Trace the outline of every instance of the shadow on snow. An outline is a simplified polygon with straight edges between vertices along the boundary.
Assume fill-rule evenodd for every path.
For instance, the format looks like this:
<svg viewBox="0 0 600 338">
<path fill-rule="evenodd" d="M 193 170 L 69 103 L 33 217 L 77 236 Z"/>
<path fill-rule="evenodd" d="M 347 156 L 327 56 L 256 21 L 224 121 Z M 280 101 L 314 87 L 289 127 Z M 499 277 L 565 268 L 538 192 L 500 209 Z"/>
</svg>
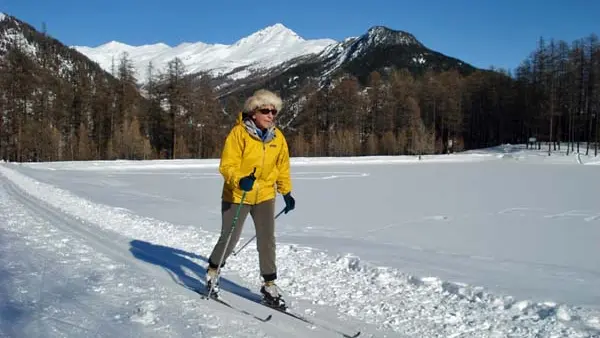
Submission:
<svg viewBox="0 0 600 338">
<path fill-rule="evenodd" d="M 194 260 L 200 260 L 207 264 L 208 258 L 197 254 L 174 248 L 155 244 L 139 240 L 132 240 L 130 243 L 130 251 L 134 257 L 148 263 L 154 264 L 166 270 L 175 282 L 192 290 L 196 290 L 202 293 L 206 290 L 205 280 L 206 268 L 196 263 Z M 242 286 L 221 276 L 219 283 L 221 290 L 230 292 L 239 296 L 256 302 L 260 302 L 261 296 Z M 191 272 L 193 276 L 189 275 Z"/>
</svg>

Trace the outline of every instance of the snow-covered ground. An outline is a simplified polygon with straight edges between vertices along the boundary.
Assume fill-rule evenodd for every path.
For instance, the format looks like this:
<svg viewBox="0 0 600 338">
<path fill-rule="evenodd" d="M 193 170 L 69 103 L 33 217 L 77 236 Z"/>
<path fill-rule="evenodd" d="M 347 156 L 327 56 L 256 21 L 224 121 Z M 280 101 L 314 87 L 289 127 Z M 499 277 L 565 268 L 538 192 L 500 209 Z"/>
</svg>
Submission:
<svg viewBox="0 0 600 338">
<path fill-rule="evenodd" d="M 360 330 L 363 337 L 600 337 L 600 206 L 598 202 L 600 158 L 527 150 L 517 146 L 506 146 L 451 155 L 415 157 L 293 158 L 293 178 L 297 209 L 277 219 L 279 282 L 292 309 L 332 329 L 350 333 Z M 224 299 L 262 318 L 273 313 L 273 320 L 264 323 L 201 297 L 189 289 L 202 285 L 207 258 L 219 232 L 221 180 L 215 160 L 178 160 L 170 161 L 113 161 L 0 164 L 0 337 L 97 337 L 177 337 L 337 337 L 331 330 L 310 326 L 247 300 L 256 298 L 260 284 L 255 242 L 230 259 L 224 271 Z M 240 246 L 255 233 L 248 217 Z"/>
</svg>

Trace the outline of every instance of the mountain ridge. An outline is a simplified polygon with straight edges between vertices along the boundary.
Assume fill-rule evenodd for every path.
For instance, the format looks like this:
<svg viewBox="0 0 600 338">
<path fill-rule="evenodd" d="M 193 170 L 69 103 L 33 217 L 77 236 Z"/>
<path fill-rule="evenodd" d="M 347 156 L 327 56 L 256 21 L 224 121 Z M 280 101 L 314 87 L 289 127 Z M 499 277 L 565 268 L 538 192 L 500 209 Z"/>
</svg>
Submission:
<svg viewBox="0 0 600 338">
<path fill-rule="evenodd" d="M 284 93 L 292 93 L 309 82 L 315 84 L 320 88 L 334 82 L 336 78 L 349 76 L 355 78 L 363 85 L 367 85 L 367 79 L 374 71 L 386 77 L 394 69 L 405 69 L 414 75 L 422 74 L 429 70 L 436 71 L 456 70 L 464 76 L 477 69 L 462 61 L 442 54 L 425 46 L 413 34 L 379 25 L 372 26 L 365 33 L 338 41 L 331 39 L 306 40 L 281 23 L 276 23 L 239 39 L 230 45 L 195 42 L 185 42 L 173 47 L 160 43 L 132 46 L 113 40 L 95 47 L 78 46 L 65 48 L 74 56 L 87 59 L 97 67 L 114 77 L 118 77 L 119 65 L 123 63 L 122 56 L 126 56 L 128 67 L 132 68 L 135 82 L 141 95 L 145 96 L 147 92 L 147 77 L 150 73 L 148 65 L 152 64 L 152 79 L 158 83 L 163 82 L 170 63 L 177 58 L 180 62 L 177 66 L 181 74 L 195 80 L 203 79 L 213 89 L 220 100 L 225 100 L 232 95 L 236 97 L 248 95 L 250 91 L 262 86 Z M 42 47 L 28 44 L 34 28 L 14 17 L 14 20 L 0 22 L 4 28 L 5 40 L 0 35 L 0 52 L 4 44 L 7 49 L 11 40 L 20 39 L 33 55 Z M 59 68 L 68 69 L 71 65 L 65 64 Z"/>
<path fill-rule="evenodd" d="M 106 70 L 110 70 L 113 60 L 118 60 L 123 52 L 127 53 L 133 62 L 136 72 L 136 77 L 141 84 L 147 81 L 145 72 L 150 62 L 159 70 L 165 69 L 168 62 L 176 58 L 181 59 L 188 73 L 207 73 L 214 77 L 226 75 L 231 79 L 238 79 L 246 77 L 253 71 L 275 67 L 294 58 L 318 53 L 328 46 L 337 42 L 332 39 L 305 39 L 281 23 L 276 23 L 239 39 L 231 44 L 197 42 L 184 42 L 172 47 L 163 42 L 136 46 L 129 45 L 114 40 L 95 47 L 83 46 L 70 46 L 97 63 Z"/>
</svg>

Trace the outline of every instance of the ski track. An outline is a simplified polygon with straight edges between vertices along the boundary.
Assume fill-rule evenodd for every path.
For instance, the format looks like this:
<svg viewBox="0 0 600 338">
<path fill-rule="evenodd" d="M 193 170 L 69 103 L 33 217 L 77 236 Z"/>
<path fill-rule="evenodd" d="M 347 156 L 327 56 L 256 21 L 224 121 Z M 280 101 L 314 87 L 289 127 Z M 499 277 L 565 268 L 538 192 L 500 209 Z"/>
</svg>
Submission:
<svg viewBox="0 0 600 338">
<path fill-rule="evenodd" d="M 222 320 L 219 313 L 211 309 L 192 293 L 186 294 L 185 289 L 177 290 L 166 283 L 148 277 L 148 273 L 113 249 L 102 248 L 109 242 L 100 243 L 91 235 L 85 243 L 73 232 L 72 223 L 36 208 L 34 214 L 30 210 L 31 204 L 24 205 L 15 201 L 15 195 L 7 195 L 5 190 L 0 190 L 0 210 L 11 210 L 11 218 L 3 217 L 2 254 L 11 264 L 2 268 L 2 276 L 9 275 L 2 283 L 1 296 L 3 305 L 1 322 L 3 328 L 8 328 L 7 336 L 15 337 L 44 336 L 121 337 L 208 336 L 221 335 L 268 336 L 258 324 L 247 320 Z"/>
<path fill-rule="evenodd" d="M 0 291 L 5 305 L 0 312 L 6 321 L 0 319 L 1 328 L 9 328 L 8 336 L 71 336 L 75 334 L 87 337 L 145 337 L 186 336 L 209 337 L 217 336 L 242 337 L 275 337 L 282 336 L 301 337 L 315 332 L 299 321 L 275 314 L 268 326 L 261 326 L 257 321 L 202 298 L 196 293 L 181 286 L 170 277 L 157 275 L 156 269 L 130 256 L 129 247 L 118 234 L 103 231 L 51 208 L 18 190 L 11 182 L 1 182 L 0 197 L 0 210 L 10 210 L 10 216 L 2 220 L 6 227 L 2 234 L 3 254 L 11 264 L 2 271 L 2 276 L 32 276 L 26 280 L 5 280 Z M 272 311 L 259 306 L 257 314 L 263 316 Z M 47 258 L 59 256 L 58 261 Z M 197 277 L 190 277 L 197 284 Z M 162 257 L 151 257 L 158 261 Z"/>
<path fill-rule="evenodd" d="M 351 255 L 335 257 L 307 247 L 279 244 L 277 253 L 280 279 L 278 283 L 298 312 L 316 316 L 327 315 L 337 317 L 338 325 L 349 333 L 365 327 L 376 328 L 381 332 L 373 332 L 376 336 L 455 337 L 587 337 L 600 336 L 600 317 L 597 311 L 548 302 L 538 303 L 490 294 L 480 287 L 447 282 L 434 277 L 414 277 L 393 269 L 370 265 Z M 120 209 L 92 203 L 53 186 L 36 181 L 5 166 L 0 166 L 0 172 L 16 185 L 33 196 L 46 201 L 54 208 L 83 222 L 95 232 L 99 229 L 124 237 L 146 242 L 152 245 L 206 254 L 215 242 L 217 235 L 194 227 L 172 224 L 134 215 Z M 229 260 L 223 275 L 237 274 L 249 289 L 258 290 L 257 255 L 241 255 Z M 160 304 L 158 297 L 169 283 L 164 282 L 156 285 L 150 301 L 147 293 L 135 298 L 142 305 L 145 299 L 153 304 Z M 186 315 L 197 314 L 199 309 L 189 310 L 187 305 L 179 307 L 182 315 L 173 315 L 180 323 L 185 322 Z M 261 336 L 263 327 L 253 323 L 256 331 L 249 336 Z M 115 278 L 124 267 L 111 265 Z M 130 284 L 151 283 L 144 279 L 134 279 Z M 216 315 L 205 319 L 206 325 L 218 319 Z M 248 332 L 248 321 L 243 321 L 244 333 Z M 119 299 L 121 295 L 103 295 L 109 298 Z M 194 303 L 187 295 L 182 303 Z M 235 323 L 227 324 L 233 326 L 229 332 L 237 332 Z M 29 231 L 30 225 L 24 225 L 23 232 Z M 2 206 L 15 210 L 15 205 Z M 131 299 L 132 295 L 128 293 L 125 299 Z M 362 336 L 370 336 L 366 331 Z"/>
</svg>

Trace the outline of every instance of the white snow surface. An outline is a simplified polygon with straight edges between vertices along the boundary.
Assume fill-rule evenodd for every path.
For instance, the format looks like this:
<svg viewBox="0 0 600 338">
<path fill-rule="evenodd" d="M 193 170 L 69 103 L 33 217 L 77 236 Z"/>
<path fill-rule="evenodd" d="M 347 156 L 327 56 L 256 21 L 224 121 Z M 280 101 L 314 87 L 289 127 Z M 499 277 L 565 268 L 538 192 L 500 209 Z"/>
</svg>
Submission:
<svg viewBox="0 0 600 338">
<path fill-rule="evenodd" d="M 600 209 L 596 196 L 600 188 L 598 166 L 599 158 L 529 150 L 509 145 L 459 154 L 416 157 L 293 158 L 292 171 L 297 209 L 277 219 L 279 284 L 293 310 L 332 328 L 350 333 L 360 330 L 362 337 L 600 337 Z M 0 337 L 89 337 L 93 336 L 146 337 L 188 336 L 203 337 L 335 337 L 339 335 L 276 313 L 244 298 L 255 298 L 260 284 L 255 242 L 229 260 L 223 271 L 223 298 L 261 317 L 273 312 L 273 319 L 265 324 L 210 301 L 203 300 L 188 288 L 202 286 L 206 261 L 220 230 L 220 197 L 222 180 L 216 169 L 219 160 L 178 160 L 170 161 L 104 161 L 0 164 Z M 238 248 L 255 233 L 248 218 Z M 284 205 L 278 196 L 278 209 Z"/>
<path fill-rule="evenodd" d="M 188 73 L 207 72 L 214 76 L 228 74 L 233 79 L 242 78 L 248 75 L 248 70 L 259 70 L 273 67 L 297 57 L 310 54 L 316 54 L 337 41 L 330 39 L 304 39 L 281 23 L 276 23 L 239 40 L 231 45 L 223 44 L 210 44 L 202 42 L 188 42 L 172 47 L 162 43 L 138 46 L 132 46 L 114 41 L 96 47 L 82 46 L 72 46 L 77 50 L 99 64 L 104 69 L 110 72 L 113 64 L 113 57 L 116 66 L 122 53 L 127 52 L 136 70 L 136 77 L 141 84 L 147 81 L 147 68 L 150 61 L 157 71 L 165 71 L 168 63 L 177 57 L 181 59 Z"/>
<path fill-rule="evenodd" d="M 4 13 L 0 12 L 0 21 L 3 21 L 6 17 L 6 15 Z"/>
</svg>

